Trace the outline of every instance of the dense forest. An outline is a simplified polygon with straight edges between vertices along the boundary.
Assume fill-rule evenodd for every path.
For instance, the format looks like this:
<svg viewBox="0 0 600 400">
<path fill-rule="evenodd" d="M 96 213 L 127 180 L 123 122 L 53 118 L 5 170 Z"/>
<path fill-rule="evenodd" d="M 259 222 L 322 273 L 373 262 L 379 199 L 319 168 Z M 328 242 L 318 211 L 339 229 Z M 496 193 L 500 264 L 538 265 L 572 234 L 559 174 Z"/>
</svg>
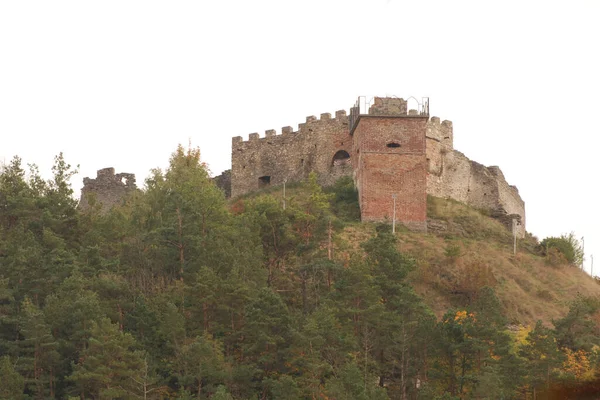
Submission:
<svg viewBox="0 0 600 400">
<path fill-rule="evenodd" d="M 153 170 L 143 188 L 109 211 L 98 205 L 79 213 L 70 181 L 76 171 L 60 155 L 56 157 L 51 180 L 43 180 L 35 166 L 25 168 L 18 156 L 1 168 L 0 183 L 0 399 L 428 399 L 510 399 L 583 398 L 600 390 L 600 302 L 597 297 L 581 296 L 572 299 L 567 313 L 552 323 L 512 328 L 494 287 L 481 284 L 439 318 L 419 295 L 408 278 L 421 264 L 400 250 L 388 225 L 377 226 L 371 235 L 358 242 L 341 233 L 357 222 L 357 199 L 351 181 L 342 179 L 332 188 L 320 188 L 314 175 L 298 186 L 283 206 L 280 195 L 267 192 L 229 202 L 212 181 L 198 149 L 177 148 L 166 171 Z M 458 256 L 456 248 L 445 249 L 448 259 Z"/>
</svg>

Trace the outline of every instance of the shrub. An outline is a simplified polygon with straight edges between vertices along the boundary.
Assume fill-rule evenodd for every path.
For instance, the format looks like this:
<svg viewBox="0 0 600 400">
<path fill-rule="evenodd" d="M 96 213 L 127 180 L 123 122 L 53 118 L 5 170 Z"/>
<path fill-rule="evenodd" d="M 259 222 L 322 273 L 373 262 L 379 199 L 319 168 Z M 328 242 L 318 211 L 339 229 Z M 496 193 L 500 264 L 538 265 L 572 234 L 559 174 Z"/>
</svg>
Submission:
<svg viewBox="0 0 600 400">
<path fill-rule="evenodd" d="M 462 255 L 462 251 L 460 245 L 456 244 L 448 244 L 445 250 L 445 255 L 449 262 L 453 263 Z"/>
<path fill-rule="evenodd" d="M 554 267 L 559 267 L 557 266 L 568 264 L 568 262 L 566 258 L 561 251 L 556 248 L 550 247 L 545 254 L 546 259 L 545 261 L 546 265 L 548 265 Z"/>
<path fill-rule="evenodd" d="M 354 185 L 353 179 L 350 177 L 343 177 L 338 179 L 332 187 L 326 189 L 326 192 L 334 194 L 332 201 L 332 210 L 337 217 L 346 221 L 360 221 L 360 210 L 358 198 L 358 193 Z"/>
<path fill-rule="evenodd" d="M 572 231 L 569 235 L 562 235 L 559 237 L 549 237 L 544 239 L 541 243 L 543 253 L 548 257 L 557 257 L 550 252 L 550 249 L 556 249 L 565 258 L 567 262 L 575 266 L 581 265 L 584 256 L 582 247 L 580 242 L 576 239 L 575 235 Z M 553 262 L 558 260 L 552 260 L 551 265 L 557 265 Z"/>
</svg>

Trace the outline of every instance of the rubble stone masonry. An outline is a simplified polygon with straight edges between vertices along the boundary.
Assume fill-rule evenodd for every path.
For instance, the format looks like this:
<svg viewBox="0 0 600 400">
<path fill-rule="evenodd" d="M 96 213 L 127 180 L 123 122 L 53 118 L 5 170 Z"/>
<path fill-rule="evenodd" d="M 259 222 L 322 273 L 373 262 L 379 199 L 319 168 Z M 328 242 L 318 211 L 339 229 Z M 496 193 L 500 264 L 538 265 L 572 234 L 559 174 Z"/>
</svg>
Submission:
<svg viewBox="0 0 600 400">
<path fill-rule="evenodd" d="M 396 218 L 411 229 L 426 230 L 426 194 L 458 200 L 474 207 L 488 210 L 511 228 L 513 219 L 518 220 L 517 233 L 522 238 L 525 233 L 525 207 L 516 187 L 509 185 L 498 167 L 486 167 L 469 159 L 453 148 L 453 123 L 420 114 L 413 110 L 407 110 L 407 102 L 399 98 L 375 98 L 367 113 L 359 116 L 352 132 L 345 110 L 337 111 L 334 118 L 328 113 L 309 117 L 294 131 L 290 126 L 282 128 L 281 135 L 269 129 L 262 138 L 256 133 L 251 134 L 246 142 L 240 136 L 232 138 L 231 196 L 236 197 L 268 186 L 303 180 L 312 170 L 317 173 L 321 184 L 330 185 L 343 176 L 352 176 L 359 193 L 361 216 L 364 221 L 391 220 L 393 212 L 393 195 L 396 195 Z"/>
<path fill-rule="evenodd" d="M 399 98 L 383 98 L 375 97 L 367 113 L 352 114 L 352 125 L 344 110 L 336 111 L 334 118 L 327 112 L 318 117 L 310 116 L 294 131 L 291 126 L 283 127 L 280 134 L 268 129 L 263 138 L 252 132 L 246 142 L 239 136 L 232 138 L 232 169 L 215 178 L 215 183 L 223 188 L 226 194 L 235 197 L 270 186 L 303 180 L 313 171 L 317 173 L 321 185 L 331 185 L 344 176 L 352 176 L 358 191 L 362 221 L 391 221 L 394 213 L 394 196 L 396 220 L 415 230 L 427 230 L 426 200 L 427 194 L 444 198 L 450 198 L 490 212 L 510 229 L 515 221 L 518 236 L 523 237 L 526 231 L 525 206 L 516 187 L 509 185 L 499 167 L 487 167 L 471 160 L 453 148 L 453 123 L 407 109 L 407 101 Z M 112 167 L 98 170 L 96 179 L 85 178 L 79 207 L 84 210 L 90 207 L 91 194 L 104 211 L 117 204 L 131 191 L 136 189 L 134 174 L 116 173 Z"/>
<path fill-rule="evenodd" d="M 79 207 L 82 210 L 89 210 L 91 197 L 93 196 L 95 203 L 101 205 L 101 210 L 105 212 L 115 205 L 119 204 L 128 193 L 136 189 L 136 182 L 134 174 L 126 173 L 115 174 L 114 168 L 105 168 L 97 171 L 97 179 L 92 179 L 87 177 L 83 179 L 84 185 L 82 189 Z"/>
<path fill-rule="evenodd" d="M 343 176 L 351 175 L 352 171 L 350 153 L 352 149 L 352 142 L 348 130 L 348 119 L 345 111 L 338 111 L 333 119 L 329 113 L 322 114 L 318 120 L 315 116 L 308 116 L 305 123 L 300 124 L 297 132 L 288 126 L 282 128 L 281 134 L 277 135 L 275 130 L 267 130 L 263 139 L 256 133 L 249 134 L 249 141 L 243 141 L 240 136 L 232 138 L 231 196 L 235 197 L 271 185 L 281 185 L 284 181 L 293 182 L 305 179 L 311 171 L 317 172 L 321 184 L 330 185 Z"/>
</svg>

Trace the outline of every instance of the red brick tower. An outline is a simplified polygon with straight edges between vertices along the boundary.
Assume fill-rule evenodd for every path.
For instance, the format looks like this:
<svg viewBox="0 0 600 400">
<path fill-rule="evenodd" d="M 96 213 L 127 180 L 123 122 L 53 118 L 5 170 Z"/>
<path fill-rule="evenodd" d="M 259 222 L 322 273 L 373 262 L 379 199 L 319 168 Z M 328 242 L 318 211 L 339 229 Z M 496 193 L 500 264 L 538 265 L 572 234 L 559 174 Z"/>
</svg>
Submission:
<svg viewBox="0 0 600 400">
<path fill-rule="evenodd" d="M 397 98 L 376 98 L 366 114 L 361 112 L 367 108 L 359 102 L 351 111 L 349 124 L 350 132 L 353 138 L 354 176 L 359 195 L 362 221 L 393 221 L 395 196 L 395 220 L 405 225 L 411 230 L 426 231 L 427 166 L 426 155 L 426 126 L 428 119 L 428 103 L 424 104 L 421 110 L 412 110 L 407 113 L 407 101 Z"/>
</svg>

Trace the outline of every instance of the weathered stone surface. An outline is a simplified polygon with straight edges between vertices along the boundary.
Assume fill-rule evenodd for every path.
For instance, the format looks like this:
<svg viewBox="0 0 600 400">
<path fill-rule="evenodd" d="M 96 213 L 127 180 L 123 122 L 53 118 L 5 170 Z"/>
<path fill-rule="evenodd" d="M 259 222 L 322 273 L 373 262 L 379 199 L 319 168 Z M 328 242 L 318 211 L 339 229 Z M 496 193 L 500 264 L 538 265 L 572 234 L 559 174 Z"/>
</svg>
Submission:
<svg viewBox="0 0 600 400">
<path fill-rule="evenodd" d="M 82 189 L 79 207 L 82 211 L 90 208 L 89 200 L 94 197 L 96 204 L 100 204 L 102 212 L 106 212 L 112 207 L 120 203 L 127 194 L 136 189 L 135 174 L 123 173 L 115 174 L 114 168 L 105 168 L 97 171 L 97 179 L 91 179 L 86 176 L 83 180 L 84 185 Z"/>
<path fill-rule="evenodd" d="M 218 187 L 222 190 L 227 198 L 231 197 L 231 170 L 227 170 L 225 171 L 224 171 L 219 175 L 213 178 L 213 181 L 216 185 Z"/>
<path fill-rule="evenodd" d="M 312 170 L 319 174 L 319 182 L 324 185 L 331 185 L 340 177 L 352 174 L 352 144 L 348 129 L 348 119 L 344 111 L 336 112 L 336 118 L 331 118 L 330 114 L 321 114 L 321 120 L 313 116 L 306 117 L 306 123 L 299 124 L 299 131 L 293 132 L 291 127 L 283 127 L 281 135 L 275 135 L 273 130 L 267 131 L 266 137 L 260 139 L 257 134 L 251 134 L 249 142 L 238 137 L 232 139 L 232 151 L 231 195 L 235 197 L 258 189 L 264 186 L 268 177 L 268 185 L 281 185 L 285 181 L 293 182 L 305 179 Z M 349 158 L 343 160 L 339 152 L 344 152 Z"/>
<path fill-rule="evenodd" d="M 448 232 L 448 224 L 446 221 L 437 219 L 427 219 L 427 228 L 429 233 L 432 233 L 438 235 Z"/>
<path fill-rule="evenodd" d="M 397 219 L 414 229 L 427 230 L 425 194 L 458 200 L 474 207 L 490 210 L 506 224 L 518 215 L 517 235 L 525 236 L 525 207 L 516 187 L 508 185 L 499 167 L 486 167 L 469 159 L 453 148 L 453 123 L 433 116 L 428 122 L 426 117 L 407 110 L 407 101 L 397 98 L 381 98 L 375 97 L 368 114 L 359 118 L 352 136 L 349 131 L 346 111 L 337 111 L 334 118 L 324 112 L 319 119 L 310 115 L 295 133 L 291 127 L 284 127 L 280 136 L 269 130 L 263 139 L 257 134 L 251 134 L 248 142 L 237 136 L 232 141 L 231 195 L 235 197 L 258 189 L 267 185 L 276 185 L 305 179 L 312 170 L 318 173 L 320 184 L 331 185 L 341 176 L 352 176 L 358 189 L 363 220 L 391 220 L 393 209 L 392 194 L 397 193 L 396 206 Z"/>
</svg>

